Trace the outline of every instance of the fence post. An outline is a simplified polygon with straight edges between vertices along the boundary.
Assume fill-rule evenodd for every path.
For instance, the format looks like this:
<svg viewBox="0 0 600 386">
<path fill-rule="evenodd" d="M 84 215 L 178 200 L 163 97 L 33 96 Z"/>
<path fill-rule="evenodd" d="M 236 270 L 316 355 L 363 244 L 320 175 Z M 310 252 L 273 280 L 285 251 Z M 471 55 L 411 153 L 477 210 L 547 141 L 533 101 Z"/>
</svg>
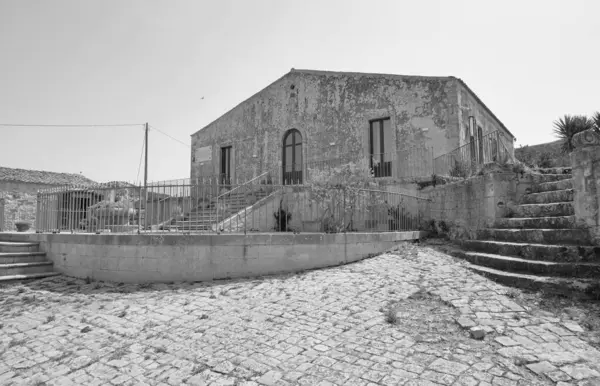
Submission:
<svg viewBox="0 0 600 386">
<path fill-rule="evenodd" d="M 36 198 L 36 209 L 35 220 L 35 224 L 33 224 L 36 230 L 36 234 L 40 226 L 40 222 L 41 212 L 40 208 L 41 202 L 41 195 L 39 191 L 38 192 Z M 0 223 L 0 230 L 2 229 L 2 225 Z M 0 202 L 0 210 L 2 210 L 1 206 L 2 206 Z M 2 217 L 0 214 L 0 218 Z"/>
<path fill-rule="evenodd" d="M 469 145 L 470 153 L 470 168 L 473 175 L 476 171 L 477 165 L 477 151 L 476 147 L 475 138 L 476 120 L 474 116 L 469 116 L 470 136 L 470 147 Z"/>
<path fill-rule="evenodd" d="M 142 205 L 141 194 L 141 186 L 138 181 L 138 194 L 139 200 L 137 218 L 137 233 L 138 235 L 142 232 L 140 230 L 141 220 Z"/>
<path fill-rule="evenodd" d="M 434 160 L 435 162 L 434 153 L 434 148 L 432 145 L 431 150 L 431 175 L 434 175 L 435 173 L 435 169 Z"/>
<path fill-rule="evenodd" d="M 495 145 L 496 149 L 496 162 L 500 161 L 500 141 L 501 139 L 498 131 L 496 134 Z"/>
<path fill-rule="evenodd" d="M 343 214 L 342 218 L 343 218 L 342 224 L 344 227 L 344 233 L 346 233 L 346 226 L 345 222 L 346 218 L 346 190 L 347 189 L 343 188 Z"/>
</svg>

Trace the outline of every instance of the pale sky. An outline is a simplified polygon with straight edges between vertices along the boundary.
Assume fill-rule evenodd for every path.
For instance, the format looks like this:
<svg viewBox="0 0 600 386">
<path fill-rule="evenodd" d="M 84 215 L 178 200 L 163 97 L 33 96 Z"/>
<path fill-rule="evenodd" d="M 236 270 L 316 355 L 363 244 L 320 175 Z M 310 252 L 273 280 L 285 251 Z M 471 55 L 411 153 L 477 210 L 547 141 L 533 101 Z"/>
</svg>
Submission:
<svg viewBox="0 0 600 386">
<path fill-rule="evenodd" d="M 155 131 L 150 131 L 149 177 L 151 181 L 189 177 L 190 161 L 189 136 L 293 68 L 416 75 L 461 77 L 517 137 L 517 145 L 553 141 L 552 122 L 563 114 L 589 114 L 600 109 L 600 0 L 427 1 L 279 0 L 202 1 L 56 0 L 0 0 L 0 124 L 113 124 L 146 122 L 189 145 L 185 146 Z M 29 128 L 0 126 L 0 166 L 79 173 L 97 181 L 137 180 L 143 137 L 142 127 L 82 128 Z"/>
</svg>

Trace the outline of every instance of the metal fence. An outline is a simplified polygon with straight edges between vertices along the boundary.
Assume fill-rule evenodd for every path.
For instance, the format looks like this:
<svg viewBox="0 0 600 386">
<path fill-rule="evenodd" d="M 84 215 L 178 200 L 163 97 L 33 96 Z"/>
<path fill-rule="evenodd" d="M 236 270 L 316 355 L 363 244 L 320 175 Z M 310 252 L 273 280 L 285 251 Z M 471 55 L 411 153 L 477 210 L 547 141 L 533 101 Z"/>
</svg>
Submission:
<svg viewBox="0 0 600 386">
<path fill-rule="evenodd" d="M 0 232 L 4 231 L 5 223 L 5 200 L 3 196 L 2 198 L 2 194 L 0 191 Z"/>
<path fill-rule="evenodd" d="M 480 137 L 473 137 L 473 141 L 462 146 L 446 154 L 437 157 L 433 160 L 434 174 L 456 177 L 467 177 L 475 173 L 481 165 L 493 162 L 513 163 L 514 159 L 506 144 L 506 139 L 500 131 L 496 131 Z"/>
<path fill-rule="evenodd" d="M 381 232 L 405 230 L 418 230 L 423 216 L 425 198 L 384 190 L 353 189 L 341 186 L 322 188 L 306 185 L 272 184 L 261 175 L 244 184 L 219 184 L 212 180 L 172 181 L 151 184 L 146 188 L 139 186 L 108 187 L 103 185 L 52 189 L 38 193 L 36 220 L 36 232 L 105 233 L 218 233 L 281 232 Z"/>
</svg>

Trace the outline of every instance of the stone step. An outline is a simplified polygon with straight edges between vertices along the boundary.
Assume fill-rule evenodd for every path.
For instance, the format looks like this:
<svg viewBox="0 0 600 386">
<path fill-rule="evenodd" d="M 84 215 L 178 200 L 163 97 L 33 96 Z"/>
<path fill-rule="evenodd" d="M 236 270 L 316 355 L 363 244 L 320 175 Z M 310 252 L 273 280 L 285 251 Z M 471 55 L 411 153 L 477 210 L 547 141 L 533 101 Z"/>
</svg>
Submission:
<svg viewBox="0 0 600 386">
<path fill-rule="evenodd" d="M 558 181 L 572 178 L 572 174 L 555 174 L 549 173 L 547 174 L 539 174 L 534 176 L 533 178 L 533 182 L 538 184 L 547 182 Z"/>
<path fill-rule="evenodd" d="M 57 272 L 44 272 L 42 273 L 22 274 L 16 275 L 0 276 L 0 282 L 4 282 L 24 280 L 35 280 L 54 276 L 58 276 L 61 274 Z"/>
<path fill-rule="evenodd" d="M 528 204 L 518 205 L 515 209 L 514 217 L 522 218 L 537 217 L 546 217 L 569 216 L 574 215 L 574 206 L 573 202 L 557 202 L 559 203 L 537 204 Z"/>
<path fill-rule="evenodd" d="M 543 276 L 530 275 L 503 271 L 477 265 L 469 264 L 466 267 L 474 272 L 505 285 L 536 290 L 545 289 L 552 289 L 562 291 L 584 292 L 589 286 L 593 285 L 594 280 L 584 279 L 571 279 L 559 277 Z"/>
<path fill-rule="evenodd" d="M 35 252 L 39 251 L 39 243 L 31 242 L 20 242 L 4 241 L 0 241 L 0 252 Z"/>
<path fill-rule="evenodd" d="M 46 261 L 46 252 L 0 252 L 0 264 L 22 263 L 37 262 L 42 262 Z"/>
<path fill-rule="evenodd" d="M 531 189 L 531 193 L 550 192 L 548 191 L 564 190 L 573 189 L 573 184 L 572 179 L 564 179 L 562 180 L 554 181 L 541 183 L 539 184 L 533 185 Z"/>
<path fill-rule="evenodd" d="M 216 218 L 216 212 L 212 212 L 214 213 L 200 214 L 191 214 L 184 219 L 185 220 L 190 220 L 207 219 L 207 220 Z"/>
<path fill-rule="evenodd" d="M 208 231 L 212 231 L 212 228 L 209 226 L 187 226 L 183 227 L 177 226 L 170 226 L 166 229 L 173 231 L 174 232 L 189 232 Z"/>
<path fill-rule="evenodd" d="M 543 204 L 552 203 L 569 202 L 573 201 L 574 197 L 574 189 L 568 189 L 566 190 L 559 190 L 543 192 L 527 194 L 522 197 L 521 204 Z"/>
<path fill-rule="evenodd" d="M 219 198 L 219 202 L 224 201 L 246 200 L 253 196 L 260 198 L 261 197 L 265 197 L 268 195 L 265 193 L 252 194 L 240 193 L 233 193 L 233 194 L 225 196 Z"/>
<path fill-rule="evenodd" d="M 575 216 L 558 216 L 554 217 L 540 217 L 518 218 L 505 218 L 497 219 L 495 223 L 497 228 L 507 229 L 508 228 L 514 228 L 519 229 L 526 228 L 549 229 L 575 228 L 576 222 Z"/>
<path fill-rule="evenodd" d="M 198 226 L 207 225 L 207 226 L 213 223 L 214 222 L 208 221 L 175 221 L 171 226 L 181 227 Z"/>
<path fill-rule="evenodd" d="M 484 240 L 493 240 L 514 242 L 535 243 L 562 244 L 584 245 L 589 244 L 589 234 L 587 230 L 581 229 L 532 229 L 528 228 L 522 229 L 510 229 L 489 228 L 477 230 L 477 239 Z"/>
<path fill-rule="evenodd" d="M 542 260 L 560 262 L 600 262 L 600 247 L 596 246 L 565 245 L 549 244 L 527 243 L 520 243 L 489 240 L 464 240 L 457 243 L 464 249 L 474 251 L 517 257 L 532 260 Z"/>
<path fill-rule="evenodd" d="M 534 171 L 538 173 L 547 175 L 548 174 L 552 174 L 571 175 L 572 173 L 572 168 L 570 167 L 557 167 L 553 168 L 537 168 L 533 169 Z"/>
<path fill-rule="evenodd" d="M 4 264 L 0 264 L 0 276 L 8 276 L 26 274 L 53 272 L 53 263 L 49 261 L 43 262 L 19 263 Z"/>
<path fill-rule="evenodd" d="M 570 262 L 558 262 L 535 260 L 531 260 L 495 254 L 476 252 L 461 252 L 454 253 L 455 256 L 468 261 L 473 264 L 485 267 L 509 272 L 531 274 L 537 275 L 587 278 L 600 278 L 600 263 Z"/>
</svg>

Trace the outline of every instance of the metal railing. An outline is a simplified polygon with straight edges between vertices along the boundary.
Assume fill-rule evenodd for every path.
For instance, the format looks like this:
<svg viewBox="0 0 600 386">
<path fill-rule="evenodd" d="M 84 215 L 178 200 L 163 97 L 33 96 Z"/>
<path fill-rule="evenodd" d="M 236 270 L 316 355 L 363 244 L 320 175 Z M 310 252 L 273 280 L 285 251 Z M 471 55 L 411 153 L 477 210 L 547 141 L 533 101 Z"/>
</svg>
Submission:
<svg viewBox="0 0 600 386">
<path fill-rule="evenodd" d="M 5 200 L 3 196 L 2 192 L 0 192 L 0 232 L 4 231 L 5 225 Z"/>
<path fill-rule="evenodd" d="M 434 174 L 455 177 L 467 177 L 475 173 L 479 167 L 485 164 L 493 162 L 497 162 L 514 163 L 514 157 L 508 149 L 506 145 L 504 135 L 499 131 L 495 131 L 480 137 L 474 137 L 472 142 L 466 144 L 448 153 L 437 157 L 433 159 L 434 170 Z"/>
<path fill-rule="evenodd" d="M 270 173 L 267 171 L 238 186 L 231 189 L 221 194 L 216 197 L 216 216 L 217 222 L 219 219 L 219 199 L 225 197 L 230 197 L 239 190 L 249 186 L 256 181 L 260 181 L 261 178 L 265 177 Z M 247 209 L 248 208 L 244 207 L 244 216 L 245 218 Z"/>
<path fill-rule="evenodd" d="M 288 185 L 268 183 L 262 178 L 264 173 L 245 183 L 225 186 L 207 180 L 187 181 L 149 184 L 147 190 L 140 186 L 125 186 L 118 188 L 104 186 L 66 187 L 42 191 L 37 195 L 36 232 L 111 233 L 219 233 L 278 232 L 288 231 L 303 232 L 383 232 L 403 230 L 418 230 L 423 214 L 425 198 L 384 190 L 353 189 L 341 187 L 318 188 L 308 185 Z"/>
</svg>

